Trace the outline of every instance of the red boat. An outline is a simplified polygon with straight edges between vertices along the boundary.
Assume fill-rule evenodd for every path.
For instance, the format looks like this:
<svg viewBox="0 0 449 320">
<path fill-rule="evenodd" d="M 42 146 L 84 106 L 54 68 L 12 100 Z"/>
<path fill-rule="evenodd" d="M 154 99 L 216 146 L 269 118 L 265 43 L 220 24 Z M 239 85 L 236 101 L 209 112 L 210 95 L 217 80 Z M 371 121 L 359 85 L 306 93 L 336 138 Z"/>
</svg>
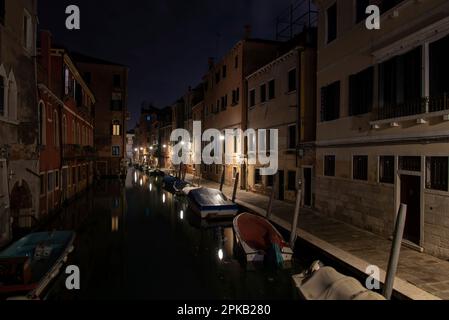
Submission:
<svg viewBox="0 0 449 320">
<path fill-rule="evenodd" d="M 264 261 L 266 256 L 270 250 L 275 250 L 276 258 L 277 262 L 291 261 L 292 259 L 293 251 L 285 241 L 277 229 L 265 218 L 249 213 L 243 213 L 235 218 L 233 224 L 237 240 L 245 253 L 247 262 L 260 262 Z"/>
</svg>

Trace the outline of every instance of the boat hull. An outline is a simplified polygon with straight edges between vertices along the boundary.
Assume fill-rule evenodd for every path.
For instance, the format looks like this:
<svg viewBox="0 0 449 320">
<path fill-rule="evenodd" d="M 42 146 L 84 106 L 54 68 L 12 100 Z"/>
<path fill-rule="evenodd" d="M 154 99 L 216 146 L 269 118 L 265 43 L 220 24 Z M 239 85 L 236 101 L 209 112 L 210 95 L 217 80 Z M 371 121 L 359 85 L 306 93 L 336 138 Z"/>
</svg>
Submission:
<svg viewBox="0 0 449 320">
<path fill-rule="evenodd" d="M 203 188 L 198 189 L 194 189 L 189 192 L 188 197 L 189 205 L 193 212 L 194 212 L 200 216 L 204 219 L 211 219 L 230 218 L 236 216 L 238 213 L 239 208 L 236 204 L 228 200 L 220 191 L 213 189 Z"/>
<path fill-rule="evenodd" d="M 246 262 L 262 262 L 266 259 L 267 252 L 263 250 L 259 250 L 253 247 L 249 244 L 247 239 L 242 236 L 242 231 L 239 225 L 239 220 L 242 216 L 246 215 L 250 215 L 258 219 L 263 219 L 281 239 L 283 237 L 272 224 L 267 220 L 261 217 L 256 216 L 248 213 L 243 213 L 234 219 L 233 224 L 234 229 L 238 245 L 240 246 L 243 251 Z M 288 246 L 284 246 L 280 248 L 283 261 L 288 262 L 292 261 L 293 253 L 292 249 Z"/>
</svg>

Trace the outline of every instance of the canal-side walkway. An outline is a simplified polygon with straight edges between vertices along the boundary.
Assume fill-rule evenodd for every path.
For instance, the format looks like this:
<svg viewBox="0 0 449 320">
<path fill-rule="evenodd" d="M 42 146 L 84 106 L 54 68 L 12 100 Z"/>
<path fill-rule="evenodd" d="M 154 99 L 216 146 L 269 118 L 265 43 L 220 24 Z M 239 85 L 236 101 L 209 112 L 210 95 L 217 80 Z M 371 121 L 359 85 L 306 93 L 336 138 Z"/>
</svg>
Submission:
<svg viewBox="0 0 449 320">
<path fill-rule="evenodd" d="M 297 232 L 298 237 L 306 241 L 347 266 L 365 274 L 368 265 L 376 265 L 381 269 L 380 280 L 384 280 L 392 242 L 374 234 L 324 216 L 314 211 L 303 209 L 300 214 Z M 440 299 L 449 299 L 449 262 L 408 248 L 402 247 L 401 254 L 394 289 L 398 294 L 406 298 L 419 300 Z M 236 202 L 243 207 L 258 214 L 266 215 L 266 208 L 268 207 L 269 197 L 251 192 L 238 190 Z M 294 204 L 282 201 L 274 200 L 271 220 L 282 227 L 291 230 L 294 210 Z M 202 179 L 201 185 L 206 187 L 219 188 L 219 183 Z M 232 196 L 232 187 L 224 186 L 223 191 L 228 196 Z M 192 182 L 192 176 L 188 175 L 186 179 Z"/>
</svg>

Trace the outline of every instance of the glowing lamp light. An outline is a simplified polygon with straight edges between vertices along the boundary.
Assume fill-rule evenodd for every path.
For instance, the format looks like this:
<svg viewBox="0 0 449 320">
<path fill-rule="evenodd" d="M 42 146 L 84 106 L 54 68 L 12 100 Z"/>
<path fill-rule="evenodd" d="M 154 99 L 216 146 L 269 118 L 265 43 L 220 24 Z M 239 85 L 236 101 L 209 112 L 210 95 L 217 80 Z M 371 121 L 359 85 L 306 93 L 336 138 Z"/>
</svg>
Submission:
<svg viewBox="0 0 449 320">
<path fill-rule="evenodd" d="M 143 186 L 143 179 L 141 177 L 140 182 L 140 186 Z"/>
<path fill-rule="evenodd" d="M 185 142 L 183 141 L 181 141 L 181 145 L 184 146 L 185 144 Z"/>
<path fill-rule="evenodd" d="M 219 249 L 218 252 L 218 257 L 220 261 L 222 261 L 224 257 L 224 253 L 222 249 Z"/>
<path fill-rule="evenodd" d="M 153 147 L 151 145 L 150 150 L 153 150 Z"/>
<path fill-rule="evenodd" d="M 167 148 L 167 145 L 164 144 L 163 147 L 164 149 Z"/>
</svg>

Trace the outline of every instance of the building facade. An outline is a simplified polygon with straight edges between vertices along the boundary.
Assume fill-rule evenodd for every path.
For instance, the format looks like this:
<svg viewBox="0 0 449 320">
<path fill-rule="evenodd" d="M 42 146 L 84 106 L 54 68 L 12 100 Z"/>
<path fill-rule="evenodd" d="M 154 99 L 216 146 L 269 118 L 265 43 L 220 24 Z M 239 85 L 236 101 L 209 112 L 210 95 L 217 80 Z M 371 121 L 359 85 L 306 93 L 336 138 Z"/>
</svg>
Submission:
<svg viewBox="0 0 449 320">
<path fill-rule="evenodd" d="M 245 78 L 261 66 L 267 63 L 277 56 L 279 43 L 274 41 L 253 39 L 248 37 L 240 41 L 218 62 L 209 61 L 209 69 L 204 78 L 204 105 L 202 130 L 216 129 L 223 133 L 227 129 L 237 129 L 246 130 L 247 122 L 247 102 Z M 246 167 L 244 157 L 244 147 L 239 138 L 224 144 L 230 159 L 231 165 L 203 165 L 202 172 L 203 177 L 217 182 L 221 180 L 223 169 L 225 172 L 225 184 L 231 185 L 238 171 L 240 175 L 240 188 L 246 188 Z M 226 158 L 223 154 L 223 164 Z"/>
<path fill-rule="evenodd" d="M 75 66 L 68 51 L 63 48 L 57 48 L 53 46 L 51 36 L 48 31 L 41 31 L 41 42 L 38 54 L 38 89 L 39 95 L 38 112 L 39 116 L 40 168 L 40 201 L 39 213 L 41 217 L 59 209 L 64 201 L 72 199 L 93 183 L 95 152 L 93 144 L 94 126 L 94 109 L 95 99 L 93 94 Z"/>
<path fill-rule="evenodd" d="M 94 143 L 97 153 L 97 158 L 95 166 L 96 173 L 100 176 L 116 176 L 123 173 L 124 168 L 126 164 L 126 124 L 129 114 L 127 109 L 128 89 L 128 67 L 115 63 L 80 54 L 72 54 L 73 57 L 83 77 L 88 85 L 92 90 L 97 100 L 95 108 L 95 128 Z"/>
<path fill-rule="evenodd" d="M 36 1 L 30 0 L 11 1 L 0 1 L 0 246 L 11 240 L 14 230 L 24 227 L 30 227 L 37 216 L 39 205 L 39 173 L 38 150 L 38 119 L 36 110 L 37 102 L 35 63 L 36 47 L 35 33 L 36 35 L 37 16 Z"/>
<path fill-rule="evenodd" d="M 392 233 L 396 214 L 401 203 L 408 204 L 407 217 L 404 238 L 409 246 L 445 258 L 449 258 L 449 209 L 448 169 L 449 149 L 447 134 L 449 127 L 449 105 L 448 101 L 449 83 L 445 77 L 448 71 L 449 35 L 449 2 L 444 0 L 422 1 L 372 1 L 381 8 L 380 30 L 368 30 L 365 26 L 364 1 L 344 1 L 323 0 L 315 2 L 319 8 L 317 95 L 318 100 L 316 191 L 316 207 L 323 213 L 387 237 Z"/>
<path fill-rule="evenodd" d="M 316 51 L 313 40 L 307 39 L 308 33 L 302 35 L 301 41 L 294 40 L 288 45 L 294 47 L 279 57 L 262 67 L 246 78 L 248 86 L 248 128 L 258 130 L 262 129 L 269 130 L 273 129 L 278 130 L 278 172 L 275 178 L 273 175 L 263 176 L 259 173 L 263 166 L 259 162 L 255 165 L 249 165 L 247 182 L 249 190 L 265 194 L 271 194 L 274 188 L 275 198 L 280 200 L 295 201 L 300 180 L 302 181 L 304 204 L 311 207 L 313 203 L 313 175 L 315 155 L 314 143 L 315 139 L 315 114 Z M 253 143 L 258 143 L 257 137 L 253 137 Z M 309 31 L 312 38 L 315 31 Z M 267 137 L 267 146 L 271 138 Z M 302 42 L 302 46 L 296 45 Z"/>
</svg>

